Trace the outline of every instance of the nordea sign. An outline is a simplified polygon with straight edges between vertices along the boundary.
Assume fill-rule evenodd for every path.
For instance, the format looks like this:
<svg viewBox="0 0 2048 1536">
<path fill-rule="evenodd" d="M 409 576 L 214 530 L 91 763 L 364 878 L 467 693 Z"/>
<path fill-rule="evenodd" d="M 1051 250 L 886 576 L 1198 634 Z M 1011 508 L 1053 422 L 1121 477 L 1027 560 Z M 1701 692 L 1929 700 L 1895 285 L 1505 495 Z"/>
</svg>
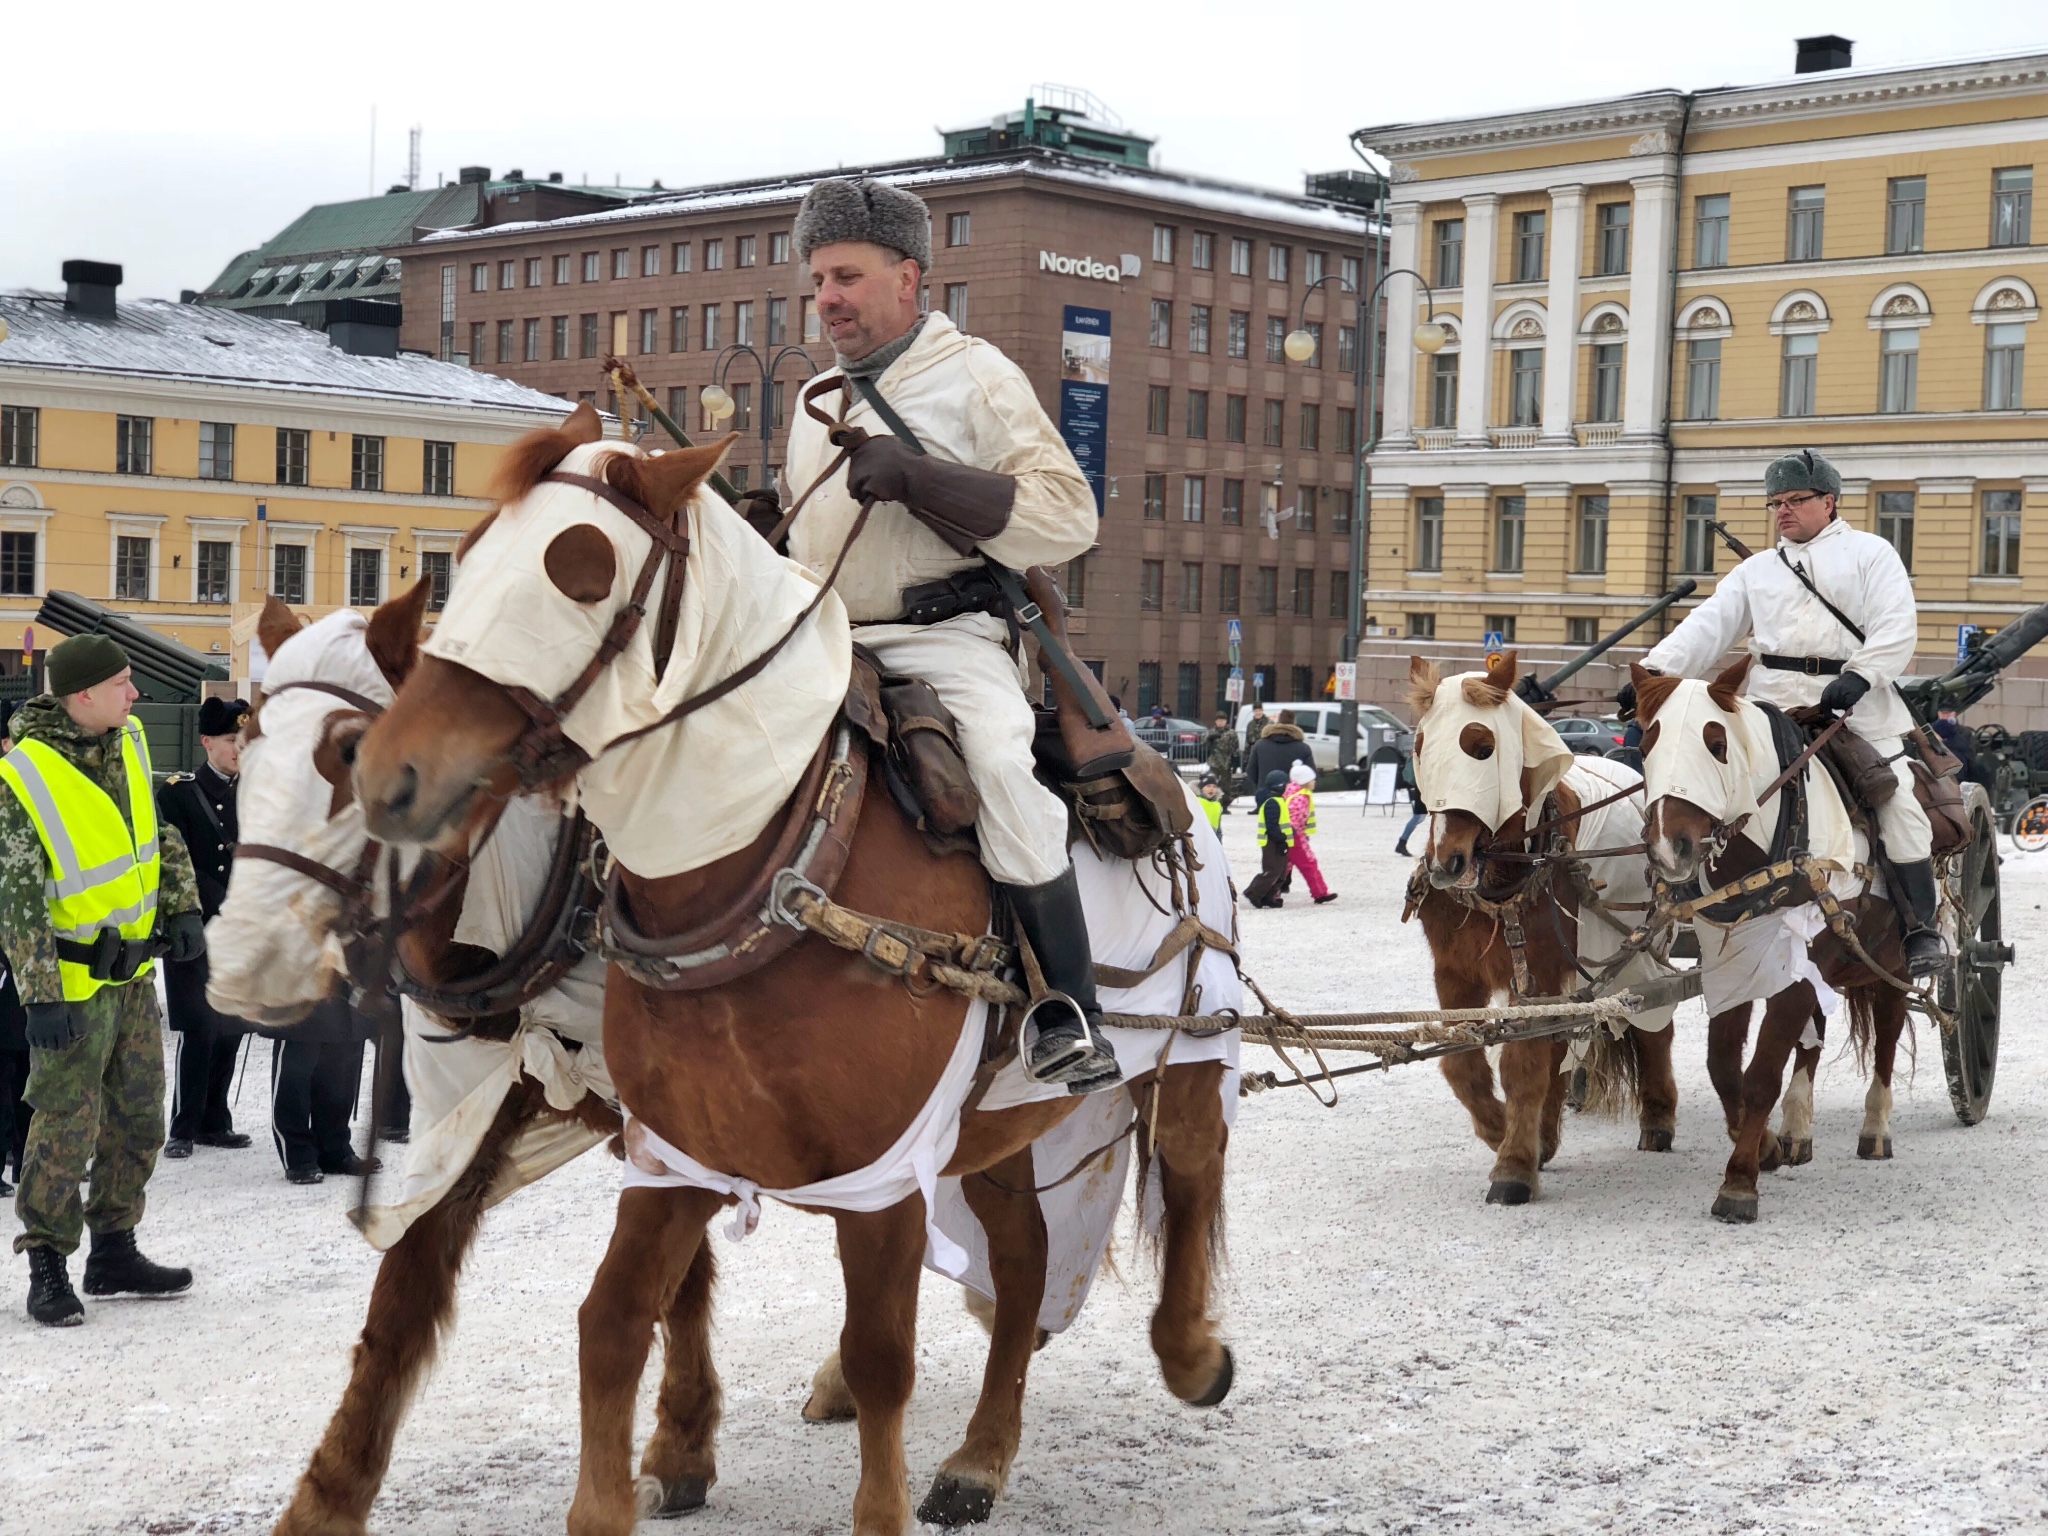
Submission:
<svg viewBox="0 0 2048 1536">
<path fill-rule="evenodd" d="M 1106 264 L 1087 256 L 1063 256 L 1048 250 L 1041 250 L 1039 271 L 1119 284 L 1126 277 L 1138 276 L 1138 259 L 1127 255 L 1116 265 Z"/>
</svg>

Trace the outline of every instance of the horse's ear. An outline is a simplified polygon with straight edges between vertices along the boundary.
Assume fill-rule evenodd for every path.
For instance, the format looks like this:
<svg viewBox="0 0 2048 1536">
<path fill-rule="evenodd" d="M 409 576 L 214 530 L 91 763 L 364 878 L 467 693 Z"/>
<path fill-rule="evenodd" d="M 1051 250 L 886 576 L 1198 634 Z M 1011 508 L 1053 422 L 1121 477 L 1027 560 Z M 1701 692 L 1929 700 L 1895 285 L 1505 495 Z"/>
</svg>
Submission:
<svg viewBox="0 0 2048 1536">
<path fill-rule="evenodd" d="M 1637 720 L 1647 732 L 1656 713 L 1676 689 L 1683 678 L 1651 672 L 1638 663 L 1631 663 L 1631 674 L 1637 690 L 1636 713 Z"/>
<path fill-rule="evenodd" d="M 602 421 L 594 407 L 589 401 L 579 403 L 566 419 L 559 430 L 579 447 L 600 441 L 603 436 Z"/>
<path fill-rule="evenodd" d="M 304 621 L 279 597 L 273 594 L 268 596 L 258 620 L 257 637 L 265 655 L 274 657 L 283 644 L 301 629 Z"/>
<path fill-rule="evenodd" d="M 1506 693 L 1512 693 L 1517 675 L 1517 651 L 1509 649 L 1487 658 L 1486 669 L 1488 683 Z"/>
<path fill-rule="evenodd" d="M 1738 661 L 1723 671 L 1708 687 L 1709 696 L 1717 706 L 1725 711 L 1733 712 L 1754 661 L 1754 653 L 1743 655 Z"/>
<path fill-rule="evenodd" d="M 431 592 L 431 583 L 423 577 L 410 591 L 379 606 L 370 618 L 366 639 L 371 656 L 388 683 L 395 689 L 402 685 L 417 660 L 421 623 Z"/>
<path fill-rule="evenodd" d="M 1418 721 L 1433 706 L 1441 680 L 1436 664 L 1421 656 L 1411 656 L 1409 668 L 1407 700 Z"/>
<path fill-rule="evenodd" d="M 624 459 L 637 472 L 644 505 L 657 518 L 668 518 L 687 502 L 698 486 L 714 472 L 741 435 L 735 431 L 716 443 L 674 449 L 661 455 L 640 459 Z"/>
</svg>

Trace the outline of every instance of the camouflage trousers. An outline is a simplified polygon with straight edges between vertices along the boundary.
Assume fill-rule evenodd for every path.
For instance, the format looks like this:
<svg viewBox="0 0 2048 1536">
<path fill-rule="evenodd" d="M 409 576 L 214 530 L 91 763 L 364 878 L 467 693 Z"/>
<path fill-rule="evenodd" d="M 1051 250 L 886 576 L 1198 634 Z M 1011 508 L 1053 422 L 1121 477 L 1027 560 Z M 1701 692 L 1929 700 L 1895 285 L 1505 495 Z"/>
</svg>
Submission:
<svg viewBox="0 0 2048 1536">
<path fill-rule="evenodd" d="M 145 1209 L 145 1189 L 164 1141 L 165 1071 L 160 1019 L 152 981 L 146 977 L 126 985 L 105 987 L 74 1009 L 83 1013 L 88 1024 L 82 1036 L 60 1050 L 33 1049 L 25 1098 L 35 1111 L 29 1126 L 15 1208 L 24 1229 L 14 1242 L 15 1252 L 42 1245 L 67 1256 L 77 1249 L 84 1226 L 96 1232 L 116 1232 L 137 1227 Z M 81 1199 L 89 1165 L 91 1173 L 90 1200 Z"/>
</svg>

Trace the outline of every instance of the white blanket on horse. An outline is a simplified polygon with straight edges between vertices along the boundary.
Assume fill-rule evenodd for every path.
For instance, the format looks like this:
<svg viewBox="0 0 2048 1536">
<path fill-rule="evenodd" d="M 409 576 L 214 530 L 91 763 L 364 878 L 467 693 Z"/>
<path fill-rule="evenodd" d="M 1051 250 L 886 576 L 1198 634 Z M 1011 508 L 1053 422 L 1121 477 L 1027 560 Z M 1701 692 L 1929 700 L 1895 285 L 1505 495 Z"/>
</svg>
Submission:
<svg viewBox="0 0 2048 1536">
<path fill-rule="evenodd" d="M 1605 759 L 1579 755 L 1573 759 L 1562 780 L 1585 806 L 1625 788 L 1637 788 L 1638 794 L 1582 814 L 1573 841 L 1578 849 L 1624 848 L 1642 842 L 1644 810 L 1640 776 L 1627 766 Z M 1639 853 L 1588 860 L 1588 872 L 1604 901 L 1627 906 L 1650 899 L 1645 861 Z M 1587 969 L 1598 973 L 1622 945 L 1638 913 L 1623 910 L 1605 918 L 1597 912 L 1582 913 L 1577 930 L 1577 955 Z M 1654 1033 L 1671 1025 L 1675 1003 L 1609 1020 L 1609 1030 L 1617 1039 L 1631 1026 Z M 1664 967 L 1647 954 L 1639 954 L 1618 974 L 1617 981 L 1646 982 L 1668 973 Z M 1576 1047 L 1565 1067 L 1575 1066 L 1584 1049 Z"/>
</svg>

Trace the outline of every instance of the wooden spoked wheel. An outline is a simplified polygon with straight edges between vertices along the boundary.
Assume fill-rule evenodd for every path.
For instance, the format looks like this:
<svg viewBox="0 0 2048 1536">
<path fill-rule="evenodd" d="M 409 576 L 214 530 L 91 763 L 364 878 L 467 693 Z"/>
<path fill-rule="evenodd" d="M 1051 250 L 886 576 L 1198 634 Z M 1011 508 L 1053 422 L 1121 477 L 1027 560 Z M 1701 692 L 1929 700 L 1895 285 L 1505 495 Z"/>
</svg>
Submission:
<svg viewBox="0 0 2048 1536">
<path fill-rule="evenodd" d="M 2003 968 L 2013 960 L 2013 948 L 2002 940 L 1997 826 L 1989 799 L 1981 785 L 1965 784 L 1965 807 L 1976 835 L 1972 844 L 1945 862 L 1943 929 L 1956 958 L 1954 974 L 1940 982 L 1938 996 L 1944 1008 L 1954 1016 L 1954 1028 L 1942 1031 L 1941 1044 L 1951 1100 L 1958 1118 L 1967 1126 L 1980 1122 L 1987 1112 L 1996 1070 Z"/>
</svg>

